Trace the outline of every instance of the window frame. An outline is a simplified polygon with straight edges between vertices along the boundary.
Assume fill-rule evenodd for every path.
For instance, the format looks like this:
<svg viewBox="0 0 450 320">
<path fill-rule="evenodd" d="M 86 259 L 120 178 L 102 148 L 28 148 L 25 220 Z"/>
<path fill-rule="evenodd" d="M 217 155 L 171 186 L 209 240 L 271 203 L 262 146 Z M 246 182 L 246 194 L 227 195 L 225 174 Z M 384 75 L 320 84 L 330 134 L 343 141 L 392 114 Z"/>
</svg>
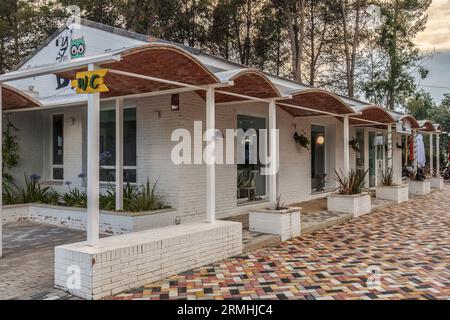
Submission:
<svg viewBox="0 0 450 320">
<path fill-rule="evenodd" d="M 128 182 L 132 185 L 136 185 L 137 183 L 137 152 L 136 154 L 136 165 L 134 166 L 127 166 L 123 165 L 122 171 L 122 175 L 124 174 L 124 170 L 135 170 L 136 172 L 136 181 L 134 182 Z M 136 115 L 136 152 L 137 150 L 137 108 L 134 104 L 129 106 L 125 106 L 124 105 L 123 110 L 128 109 L 135 109 Z M 116 165 L 99 165 L 99 170 L 103 169 L 108 170 L 114 170 L 116 169 Z M 116 107 L 104 107 L 106 108 L 101 108 L 100 113 L 100 118 L 101 116 L 101 112 L 104 111 L 112 111 L 110 110 L 116 111 Z M 116 181 L 107 181 L 101 180 L 100 176 L 100 184 L 104 185 L 114 183 L 116 183 Z M 124 184 L 128 183 L 124 181 Z M 115 124 L 115 119 L 114 122 Z"/>
<path fill-rule="evenodd" d="M 64 126 L 64 122 L 65 116 L 63 112 L 56 112 L 50 114 L 50 124 L 51 128 L 50 133 L 50 174 L 50 179 L 48 179 L 52 182 L 63 182 L 64 180 Z M 54 119 L 57 115 L 62 117 L 62 127 L 63 145 L 63 149 L 62 164 L 54 164 L 53 152 L 54 150 L 54 130 L 55 132 L 54 123 Z M 63 171 L 63 175 L 62 179 L 55 179 L 54 176 L 54 169 L 62 169 Z"/>
</svg>

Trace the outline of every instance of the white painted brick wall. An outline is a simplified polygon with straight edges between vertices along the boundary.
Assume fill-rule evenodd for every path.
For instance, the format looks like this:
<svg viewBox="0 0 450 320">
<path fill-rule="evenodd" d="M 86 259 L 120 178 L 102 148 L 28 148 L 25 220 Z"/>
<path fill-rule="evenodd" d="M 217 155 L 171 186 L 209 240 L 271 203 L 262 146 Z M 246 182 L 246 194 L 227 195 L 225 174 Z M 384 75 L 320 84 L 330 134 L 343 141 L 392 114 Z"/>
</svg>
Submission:
<svg viewBox="0 0 450 320">
<path fill-rule="evenodd" d="M 354 195 L 350 196 L 345 196 L 336 194 L 332 194 L 327 197 L 327 210 L 334 212 L 348 213 L 352 214 L 356 217 L 365 214 L 370 213 L 371 209 L 371 198 L 369 194 Z"/>
<path fill-rule="evenodd" d="M 55 247 L 55 285 L 77 296 L 87 299 L 99 299 L 105 296 L 116 294 L 125 290 L 140 286 L 146 283 L 157 281 L 169 276 L 211 263 L 219 261 L 242 253 L 242 227 L 240 223 L 225 221 L 218 221 L 214 224 L 202 223 L 188 224 L 157 229 L 101 239 L 98 246 L 92 248 L 84 242 Z M 69 275 L 67 271 L 69 266 L 79 266 L 81 273 L 81 288 L 68 288 L 67 283 Z"/>
<path fill-rule="evenodd" d="M 425 195 L 430 194 L 431 190 L 431 184 L 429 180 L 424 180 L 426 181 L 409 181 L 408 185 L 409 187 L 409 194 L 414 195 Z"/>
<path fill-rule="evenodd" d="M 376 197 L 380 199 L 388 200 L 393 201 L 396 203 L 400 203 L 408 201 L 409 198 L 408 185 L 403 185 L 399 186 L 378 186 L 376 189 Z"/>
<path fill-rule="evenodd" d="M 250 211 L 249 216 L 249 229 L 252 231 L 273 234 L 280 235 L 282 242 L 289 239 L 300 235 L 301 231 L 301 219 L 300 210 L 290 212 L 286 213 L 274 213 L 266 211 Z"/>
</svg>

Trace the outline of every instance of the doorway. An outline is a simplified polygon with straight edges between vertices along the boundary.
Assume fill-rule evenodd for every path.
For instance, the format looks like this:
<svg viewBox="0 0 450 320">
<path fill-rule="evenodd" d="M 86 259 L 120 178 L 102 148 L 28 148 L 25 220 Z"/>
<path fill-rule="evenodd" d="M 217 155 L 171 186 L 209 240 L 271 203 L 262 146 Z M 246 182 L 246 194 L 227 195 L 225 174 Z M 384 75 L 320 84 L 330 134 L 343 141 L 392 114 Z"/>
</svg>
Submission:
<svg viewBox="0 0 450 320">
<path fill-rule="evenodd" d="M 259 146 L 260 133 L 259 129 L 266 129 L 266 119 L 264 118 L 244 115 L 237 115 L 237 128 L 242 129 L 244 133 L 251 129 L 255 130 L 255 136 L 245 136 L 242 141 L 237 142 L 245 145 L 245 162 L 237 164 L 237 197 L 238 203 L 243 203 L 251 201 L 256 201 L 263 200 L 266 196 L 266 175 L 261 175 L 260 170 L 263 165 L 262 165 L 259 151 L 257 154 L 257 158 L 255 160 L 250 152 L 255 146 Z M 262 154 L 266 154 L 264 149 Z"/>
<path fill-rule="evenodd" d="M 313 192 L 320 192 L 325 190 L 326 178 L 326 130 L 325 126 L 319 125 L 312 125 L 311 128 L 311 187 Z"/>
<path fill-rule="evenodd" d="M 385 142 L 385 137 L 383 133 L 379 132 L 374 132 L 370 131 L 369 134 L 369 187 L 376 187 L 382 179 L 383 172 L 385 171 L 385 161 L 386 157 Z"/>
</svg>

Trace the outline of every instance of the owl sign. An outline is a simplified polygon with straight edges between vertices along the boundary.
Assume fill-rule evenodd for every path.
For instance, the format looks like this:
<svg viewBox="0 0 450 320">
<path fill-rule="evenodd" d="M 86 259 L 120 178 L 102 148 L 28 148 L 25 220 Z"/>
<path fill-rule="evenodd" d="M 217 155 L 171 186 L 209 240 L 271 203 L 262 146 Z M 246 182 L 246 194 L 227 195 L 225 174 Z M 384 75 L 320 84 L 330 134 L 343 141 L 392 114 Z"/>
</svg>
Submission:
<svg viewBox="0 0 450 320">
<path fill-rule="evenodd" d="M 71 81 L 71 86 L 76 89 L 76 94 L 91 93 L 97 93 L 108 92 L 109 90 L 104 82 L 104 78 L 109 70 L 103 69 L 93 71 L 79 72 L 76 75 L 76 79 Z"/>
<path fill-rule="evenodd" d="M 86 43 L 83 36 L 80 38 L 71 40 L 70 50 L 71 58 L 73 59 L 82 57 L 85 55 L 86 47 Z"/>
</svg>

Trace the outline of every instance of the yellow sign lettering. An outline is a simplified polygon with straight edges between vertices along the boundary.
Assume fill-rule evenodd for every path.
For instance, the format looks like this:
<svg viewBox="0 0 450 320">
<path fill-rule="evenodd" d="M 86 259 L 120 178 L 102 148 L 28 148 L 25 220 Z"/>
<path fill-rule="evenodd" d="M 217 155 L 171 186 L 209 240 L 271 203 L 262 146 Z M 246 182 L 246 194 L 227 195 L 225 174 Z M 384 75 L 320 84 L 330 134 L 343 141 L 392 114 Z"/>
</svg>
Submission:
<svg viewBox="0 0 450 320">
<path fill-rule="evenodd" d="M 76 93 L 80 94 L 87 93 L 97 93 L 108 92 L 109 90 L 104 82 L 104 78 L 109 70 L 103 69 L 98 70 L 82 72 L 78 72 L 76 75 L 76 79 L 71 81 L 71 86 L 76 89 Z"/>
</svg>

